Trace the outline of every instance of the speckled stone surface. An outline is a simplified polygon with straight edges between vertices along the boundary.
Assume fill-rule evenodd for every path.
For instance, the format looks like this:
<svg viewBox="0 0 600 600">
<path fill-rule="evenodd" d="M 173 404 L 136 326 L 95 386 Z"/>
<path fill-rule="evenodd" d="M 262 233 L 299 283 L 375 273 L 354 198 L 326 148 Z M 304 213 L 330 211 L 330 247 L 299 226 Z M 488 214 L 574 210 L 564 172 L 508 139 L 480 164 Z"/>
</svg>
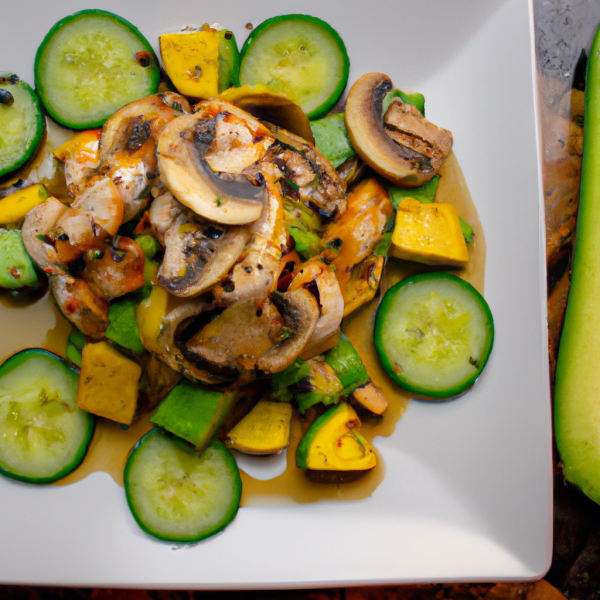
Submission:
<svg viewBox="0 0 600 600">
<path fill-rule="evenodd" d="M 583 47 L 587 51 L 591 45 L 592 38 L 600 18 L 600 2 L 596 0 L 534 0 L 534 19 L 538 67 L 540 75 L 557 79 L 569 85 L 572 80 L 574 67 Z"/>
</svg>

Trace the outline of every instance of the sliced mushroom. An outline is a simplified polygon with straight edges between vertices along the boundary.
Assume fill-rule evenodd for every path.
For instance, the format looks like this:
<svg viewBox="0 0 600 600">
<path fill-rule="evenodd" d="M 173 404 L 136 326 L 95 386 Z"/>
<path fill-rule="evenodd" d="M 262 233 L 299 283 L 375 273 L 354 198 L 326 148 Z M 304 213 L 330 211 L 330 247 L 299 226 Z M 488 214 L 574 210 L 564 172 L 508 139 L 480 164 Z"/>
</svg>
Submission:
<svg viewBox="0 0 600 600">
<path fill-rule="evenodd" d="M 187 357 L 182 351 L 189 336 L 183 335 L 191 322 L 203 313 L 211 310 L 212 306 L 202 302 L 193 302 L 179 306 L 167 314 L 162 320 L 160 333 L 157 340 L 157 345 L 159 349 L 158 357 L 173 369 L 181 373 L 189 379 L 202 381 L 211 384 L 222 383 L 235 378 L 237 371 L 226 372 L 217 365 L 197 355 L 192 355 L 186 351 Z M 187 360 L 191 357 L 194 362 Z"/>
<path fill-rule="evenodd" d="M 186 345 L 188 355 L 201 357 L 226 369 L 233 369 L 243 375 L 255 368 L 257 360 L 274 346 L 281 334 L 284 320 L 272 301 L 266 300 L 258 309 L 256 304 L 239 302 L 226 309 L 198 332 Z"/>
<path fill-rule="evenodd" d="M 160 243 L 164 245 L 164 239 L 166 232 L 170 229 L 178 215 L 182 212 L 183 206 L 174 198 L 170 192 L 166 192 L 157 197 L 150 206 L 149 211 L 149 219 L 152 230 L 155 236 Z"/>
<path fill-rule="evenodd" d="M 319 307 L 315 298 L 311 292 L 304 288 L 290 292 L 283 293 L 275 292 L 271 296 L 272 300 L 284 318 L 284 326 L 290 330 L 291 335 L 268 350 L 257 362 L 257 367 L 267 373 L 275 373 L 283 370 L 293 363 L 296 358 L 302 353 L 315 329 L 320 314 Z"/>
<path fill-rule="evenodd" d="M 55 300 L 63 315 L 83 333 L 93 339 L 101 339 L 108 326 L 108 303 L 95 295 L 85 281 L 66 275 L 58 275 L 50 274 L 49 279 L 49 286 Z"/>
<path fill-rule="evenodd" d="M 280 128 L 267 123 L 267 125 L 280 144 L 272 146 L 262 162 L 270 162 L 278 167 L 282 179 L 289 181 L 298 188 L 299 199 L 327 219 L 335 220 L 346 212 L 346 186 L 333 166 L 314 146 L 300 137 Z"/>
<path fill-rule="evenodd" d="M 100 162 L 96 172 L 112 177 L 124 202 L 124 211 L 123 222 L 127 222 L 137 215 L 147 202 L 149 193 L 145 193 L 148 187 L 159 183 L 159 175 L 155 152 L 159 136 L 168 123 L 191 110 L 188 101 L 180 95 L 170 92 L 163 94 L 156 94 L 128 104 L 115 113 L 104 125 L 100 140 Z"/>
<path fill-rule="evenodd" d="M 319 259 L 314 259 L 297 266 L 293 279 L 288 289 L 288 293 L 304 287 L 315 294 L 320 307 L 320 315 L 313 333 L 310 338 L 308 343 L 302 354 L 304 360 L 311 358 L 335 346 L 344 311 L 344 299 L 337 279 L 332 269 Z"/>
<path fill-rule="evenodd" d="M 183 204 L 199 215 L 210 220 L 229 225 L 244 224 L 256 221 L 261 215 L 265 191 L 259 180 L 238 170 L 242 166 L 251 166 L 243 159 L 237 163 L 237 170 L 229 165 L 228 172 L 215 172 L 208 161 L 207 154 L 215 142 L 216 150 L 211 157 L 215 166 L 219 165 L 220 146 L 225 144 L 225 149 L 236 144 L 228 144 L 228 135 L 217 137 L 217 123 L 224 121 L 230 113 L 243 122 L 249 137 L 241 142 L 248 150 L 251 157 L 255 156 L 256 144 L 252 141 L 259 137 L 261 142 L 268 138 L 272 139 L 267 129 L 253 118 L 231 104 L 215 101 L 208 101 L 197 104 L 195 114 L 181 117 L 168 125 L 160 136 L 158 147 L 161 178 L 173 195 Z M 231 141 L 239 139 L 239 128 L 232 126 Z"/>
<path fill-rule="evenodd" d="M 255 302 L 260 303 L 266 299 L 271 291 L 275 289 L 283 249 L 287 243 L 287 231 L 285 225 L 285 215 L 276 170 L 269 162 L 261 167 L 266 193 L 261 217 L 249 227 L 251 237 L 243 251 L 239 260 L 227 278 L 212 291 L 219 306 L 229 306 L 236 302 Z"/>
<path fill-rule="evenodd" d="M 341 179 L 346 185 L 347 189 L 349 189 L 361 179 L 367 170 L 367 165 L 358 154 L 356 154 L 348 159 L 336 169 Z"/>
<path fill-rule="evenodd" d="M 177 296 L 186 297 L 199 294 L 209 289 L 225 278 L 241 254 L 250 236 L 248 227 L 235 227 L 227 228 L 213 224 L 200 218 L 190 211 L 185 210 L 175 220 L 164 236 L 166 250 L 158 275 L 159 283 L 171 293 Z"/>
<path fill-rule="evenodd" d="M 451 153 L 453 140 L 451 132 L 441 128 L 426 120 L 415 106 L 403 102 L 397 97 L 390 105 L 383 118 L 384 127 L 386 132 L 396 143 L 405 148 L 410 149 L 426 157 L 429 161 L 436 174 L 447 159 Z"/>
<path fill-rule="evenodd" d="M 55 227 L 59 219 L 69 208 L 55 198 L 49 197 L 46 201 L 32 209 L 26 215 L 22 228 L 22 238 L 27 252 L 40 268 L 49 274 L 65 275 L 65 271 L 59 264 L 58 254 L 53 244 L 48 243 L 45 238 Z"/>
<path fill-rule="evenodd" d="M 408 113 L 404 113 L 400 106 L 396 106 L 389 115 L 388 128 L 384 127 L 382 105 L 385 96 L 394 88 L 390 78 L 381 73 L 368 73 L 360 78 L 353 86 L 348 96 L 345 116 L 346 124 L 352 144 L 364 161 L 376 171 L 395 184 L 405 187 L 418 187 L 430 180 L 438 171 L 427 154 L 421 152 L 430 146 L 434 148 L 441 138 L 440 129 L 408 109 Z M 447 146 L 447 138 L 442 147 L 435 150 L 436 157 L 443 157 Z M 398 110 L 409 116 L 399 119 Z M 404 123 L 408 123 L 408 128 L 404 131 Z M 418 139 L 421 134 L 423 139 Z"/>
<path fill-rule="evenodd" d="M 220 95 L 221 99 L 228 101 L 260 120 L 269 122 L 301 137 L 312 144 L 316 143 L 314 137 L 309 120 L 302 109 L 285 95 L 274 91 L 264 84 L 246 85 L 237 88 L 233 87 L 226 90 Z"/>
</svg>

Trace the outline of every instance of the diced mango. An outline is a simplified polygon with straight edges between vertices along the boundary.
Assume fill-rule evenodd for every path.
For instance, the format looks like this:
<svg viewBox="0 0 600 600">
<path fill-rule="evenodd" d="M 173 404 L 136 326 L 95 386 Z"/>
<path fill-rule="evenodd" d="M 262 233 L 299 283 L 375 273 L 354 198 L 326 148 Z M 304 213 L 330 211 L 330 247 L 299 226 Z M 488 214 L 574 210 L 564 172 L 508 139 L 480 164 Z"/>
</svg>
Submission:
<svg viewBox="0 0 600 600">
<path fill-rule="evenodd" d="M 24 219 L 29 210 L 42 203 L 49 197 L 43 185 L 37 184 L 18 190 L 0 200 L 0 225 L 16 223 Z"/>
<path fill-rule="evenodd" d="M 82 363 L 78 388 L 78 406 L 85 411 L 128 425 L 132 422 L 137 405 L 138 391 L 138 384 L 142 371 L 140 365 L 122 354 L 108 343 L 102 342 L 86 344 L 82 352 Z"/>
<path fill-rule="evenodd" d="M 217 31 L 213 30 L 184 33 L 164 34 L 159 37 L 160 50 L 165 69 L 173 84 L 181 94 L 198 98 L 213 98 L 218 96 L 219 52 L 219 36 Z"/>
<path fill-rule="evenodd" d="M 59 160 L 64 162 L 66 160 L 77 157 L 77 161 L 81 163 L 90 161 L 97 162 L 99 154 L 99 140 L 102 129 L 99 129 L 82 131 L 53 151 L 54 156 Z"/>
<path fill-rule="evenodd" d="M 261 399 L 250 412 L 229 431 L 226 442 L 228 446 L 248 454 L 265 455 L 280 452 L 289 445 L 290 439 L 292 408 L 288 402 L 276 402 Z"/>
<path fill-rule="evenodd" d="M 465 266 L 469 259 L 469 254 L 465 243 L 456 209 L 452 205 L 439 203 L 424 204 L 413 198 L 405 198 L 398 206 L 390 254 L 395 257 L 431 265 L 446 265 L 460 267 Z"/>
</svg>

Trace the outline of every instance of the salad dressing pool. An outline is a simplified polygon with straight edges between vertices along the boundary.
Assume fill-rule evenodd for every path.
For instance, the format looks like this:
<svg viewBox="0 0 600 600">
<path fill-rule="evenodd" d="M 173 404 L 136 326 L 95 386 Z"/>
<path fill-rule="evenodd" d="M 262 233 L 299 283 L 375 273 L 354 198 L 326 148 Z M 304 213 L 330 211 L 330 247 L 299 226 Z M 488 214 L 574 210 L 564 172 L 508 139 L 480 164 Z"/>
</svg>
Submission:
<svg viewBox="0 0 600 600">
<path fill-rule="evenodd" d="M 378 453 L 378 465 L 360 480 L 342 485 L 313 483 L 307 480 L 303 471 L 295 467 L 295 450 L 308 424 L 295 417 L 292 426 L 292 438 L 285 473 L 273 479 L 264 481 L 255 479 L 242 472 L 242 506 L 267 506 L 314 502 L 321 500 L 359 500 L 371 495 L 385 476 L 384 458 Z M 71 327 L 61 315 L 47 293 L 42 296 L 33 296 L 28 300 L 17 300 L 3 290 L 0 294 L 0 321 L 2 328 L 1 362 L 25 347 L 41 347 L 63 355 Z M 343 330 L 358 351 L 374 383 L 382 389 L 390 405 L 383 418 L 363 420 L 361 432 L 370 442 L 377 436 L 387 437 L 394 431 L 395 425 L 408 406 L 410 394 L 399 389 L 385 374 L 376 357 L 373 341 L 373 329 L 378 297 L 353 313 L 345 319 Z M 86 457 L 80 467 L 56 484 L 63 485 L 74 483 L 97 471 L 107 472 L 119 486 L 123 486 L 123 469 L 129 453 L 140 437 L 152 428 L 146 414 L 125 431 L 116 423 L 97 417 L 95 432 Z M 453 204 L 474 230 L 474 240 L 469 246 L 470 259 L 466 268 L 453 271 L 468 281 L 483 295 L 486 247 L 483 230 L 460 168 L 452 154 L 440 171 L 441 176 L 436 196 L 436 201 Z M 427 269 L 422 265 L 390 258 L 387 263 L 381 285 L 383 293 L 402 278 Z"/>
</svg>

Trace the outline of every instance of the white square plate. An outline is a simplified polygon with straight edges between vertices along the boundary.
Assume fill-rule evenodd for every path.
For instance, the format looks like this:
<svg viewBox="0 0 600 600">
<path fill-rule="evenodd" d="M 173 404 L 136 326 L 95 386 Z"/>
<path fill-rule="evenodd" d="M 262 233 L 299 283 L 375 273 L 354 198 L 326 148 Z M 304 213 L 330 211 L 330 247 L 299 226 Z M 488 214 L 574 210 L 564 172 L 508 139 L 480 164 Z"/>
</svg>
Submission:
<svg viewBox="0 0 600 600">
<path fill-rule="evenodd" d="M 241 45 L 246 36 L 245 24 L 292 11 L 320 16 L 338 30 L 347 45 L 351 61 L 350 83 L 367 71 L 388 73 L 399 88 L 425 93 L 429 118 L 454 132 L 455 149 L 487 235 L 486 295 L 496 321 L 496 342 L 489 364 L 475 388 L 457 401 L 439 404 L 413 401 L 391 437 L 374 441 L 387 466 L 384 480 L 370 499 L 356 502 L 330 502 L 274 508 L 244 508 L 223 534 L 197 546 L 176 551 L 169 545 L 152 541 L 135 526 L 122 491 L 107 474 L 97 473 L 70 487 L 36 487 L 0 479 L 0 582 L 86 586 L 191 588 L 298 587 L 433 581 L 518 580 L 542 577 L 549 566 L 551 551 L 551 426 L 546 337 L 545 263 L 540 248 L 540 214 L 528 7 L 525 0 L 369 0 L 237 1 L 201 2 L 197 0 L 126 2 L 115 0 L 58 0 L 51 2 L 17 0 L 1 4 L 0 68 L 13 70 L 32 84 L 34 52 L 51 25 L 63 16 L 85 8 L 105 8 L 133 22 L 156 47 L 159 33 L 218 20 L 234 31 Z M 27 311 L 0 311 L 0 340 L 12 347 Z"/>
</svg>

